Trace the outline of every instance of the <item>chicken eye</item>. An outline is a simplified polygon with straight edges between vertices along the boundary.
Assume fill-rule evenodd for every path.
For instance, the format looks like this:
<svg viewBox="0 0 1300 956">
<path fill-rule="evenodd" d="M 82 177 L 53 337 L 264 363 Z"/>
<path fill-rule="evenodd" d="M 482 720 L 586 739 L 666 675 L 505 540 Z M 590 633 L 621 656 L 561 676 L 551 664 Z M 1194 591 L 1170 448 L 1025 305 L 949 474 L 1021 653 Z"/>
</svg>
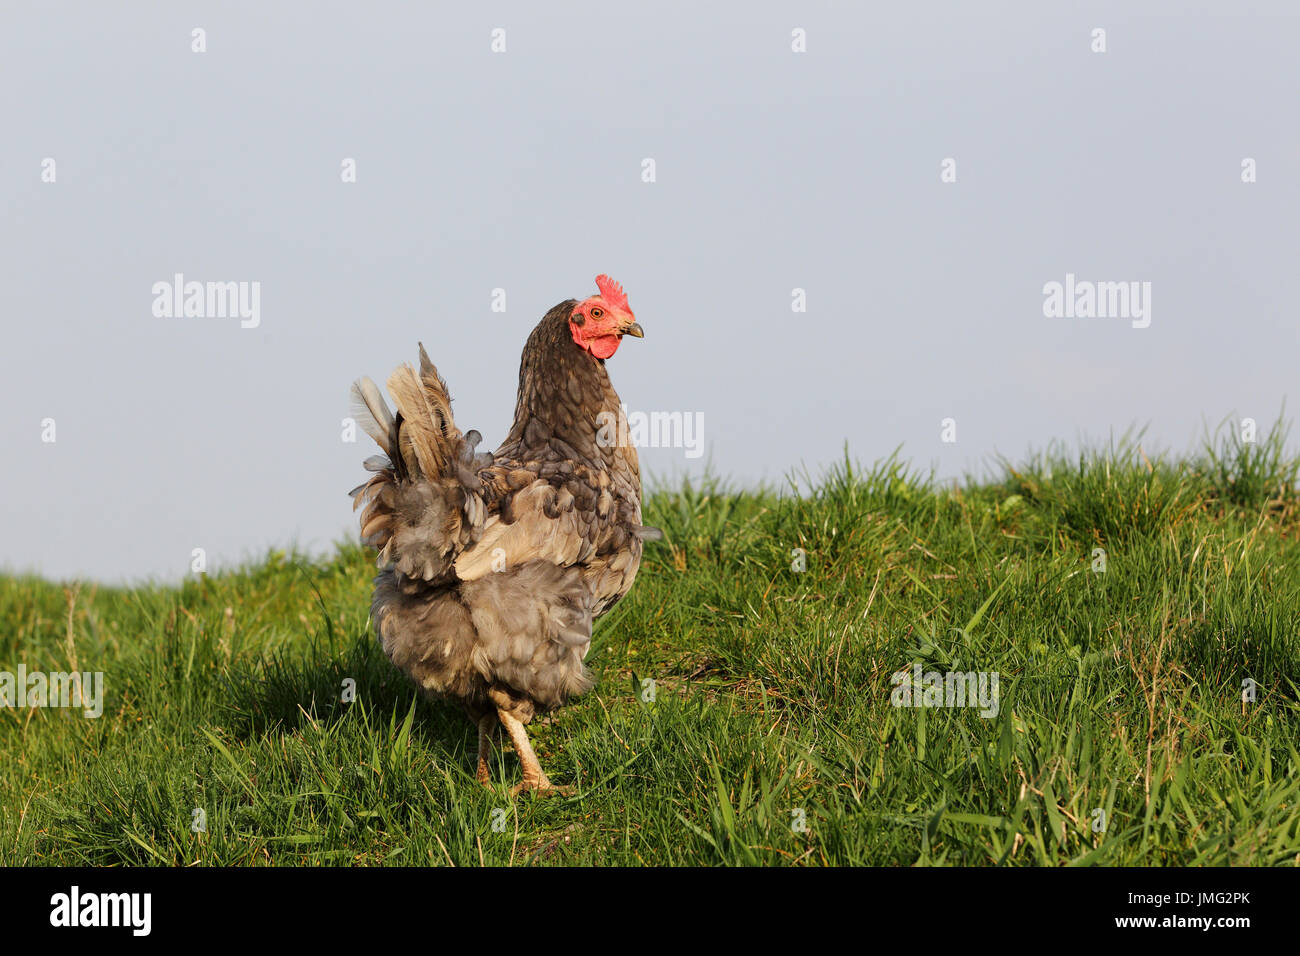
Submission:
<svg viewBox="0 0 1300 956">
<path fill-rule="evenodd" d="M 602 309 L 598 307 L 593 307 L 590 312 L 592 319 L 598 319 L 604 314 Z"/>
</svg>

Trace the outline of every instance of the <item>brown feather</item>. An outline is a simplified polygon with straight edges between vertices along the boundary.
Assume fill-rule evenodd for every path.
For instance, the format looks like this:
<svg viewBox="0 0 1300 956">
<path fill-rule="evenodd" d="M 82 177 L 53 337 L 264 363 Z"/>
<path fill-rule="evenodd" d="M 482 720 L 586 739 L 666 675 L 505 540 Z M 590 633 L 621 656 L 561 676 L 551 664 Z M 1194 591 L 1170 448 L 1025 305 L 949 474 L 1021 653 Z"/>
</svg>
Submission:
<svg viewBox="0 0 1300 956">
<path fill-rule="evenodd" d="M 389 376 L 387 386 L 404 421 L 399 436 L 399 446 L 409 469 L 430 478 L 437 478 L 442 475 L 445 456 L 442 445 L 445 440 L 440 426 L 436 424 L 419 379 L 409 364 L 402 364 Z"/>
</svg>

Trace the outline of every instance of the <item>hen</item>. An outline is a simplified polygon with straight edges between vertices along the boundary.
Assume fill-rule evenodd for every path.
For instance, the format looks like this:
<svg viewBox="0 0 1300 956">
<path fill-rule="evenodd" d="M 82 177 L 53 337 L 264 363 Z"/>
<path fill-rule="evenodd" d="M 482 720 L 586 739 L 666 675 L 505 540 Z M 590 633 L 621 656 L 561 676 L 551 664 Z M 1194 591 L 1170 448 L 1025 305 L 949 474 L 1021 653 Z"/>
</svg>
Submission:
<svg viewBox="0 0 1300 956">
<path fill-rule="evenodd" d="M 505 729 L 522 763 L 523 781 L 515 790 L 556 790 L 540 766 L 524 728 L 536 714 L 556 708 L 594 684 L 582 661 L 590 646 L 592 623 L 628 592 L 639 568 L 643 543 L 660 533 L 641 524 L 641 489 L 636 449 L 615 439 L 627 435 L 624 411 L 604 366 L 626 335 L 643 336 L 620 285 L 602 274 L 596 279 L 599 295 L 558 303 L 538 323 L 523 350 L 514 424 L 495 453 L 475 453 L 479 432 L 461 433 L 454 422 L 447 386 L 420 345 L 420 371 L 403 364 L 386 383 L 398 410 L 393 415 L 374 382 L 362 377 L 352 386 L 355 419 L 385 452 L 364 462 L 374 476 L 351 493 L 361 514 L 361 540 L 380 551 L 371 614 L 379 641 L 390 660 L 431 696 L 458 701 L 478 728 L 477 780 L 487 786 L 490 748 L 497 722 Z"/>
</svg>

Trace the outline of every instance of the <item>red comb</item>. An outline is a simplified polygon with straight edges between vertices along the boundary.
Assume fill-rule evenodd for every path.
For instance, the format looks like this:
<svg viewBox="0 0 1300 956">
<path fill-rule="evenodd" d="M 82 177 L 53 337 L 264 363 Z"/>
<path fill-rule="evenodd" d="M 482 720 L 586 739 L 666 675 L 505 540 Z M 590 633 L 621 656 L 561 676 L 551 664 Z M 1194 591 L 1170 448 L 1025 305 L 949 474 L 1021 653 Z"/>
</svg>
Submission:
<svg viewBox="0 0 1300 956">
<path fill-rule="evenodd" d="M 620 309 L 628 309 L 627 297 L 621 285 L 606 275 L 602 274 L 596 277 L 595 281 L 600 291 L 601 295 L 609 306 Z"/>
</svg>

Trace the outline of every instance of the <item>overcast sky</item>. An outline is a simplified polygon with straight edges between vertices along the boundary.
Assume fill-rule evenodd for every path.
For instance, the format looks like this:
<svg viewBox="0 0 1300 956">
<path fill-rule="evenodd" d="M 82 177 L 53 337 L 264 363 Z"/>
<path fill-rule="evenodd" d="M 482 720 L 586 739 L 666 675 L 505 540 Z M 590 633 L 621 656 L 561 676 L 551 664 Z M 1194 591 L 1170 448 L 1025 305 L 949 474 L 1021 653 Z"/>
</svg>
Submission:
<svg viewBox="0 0 1300 956">
<path fill-rule="evenodd" d="M 643 471 L 660 478 L 712 468 L 741 483 L 774 482 L 801 465 L 816 473 L 843 452 L 870 462 L 894 449 L 945 477 L 986 470 L 993 457 L 1146 424 L 1150 444 L 1183 451 L 1229 413 L 1272 423 L 1297 378 L 1296 256 L 1300 203 L 1300 125 L 1296 124 L 1300 23 L 1293 3 L 910 4 L 443 4 L 403 3 L 5 3 L 0 11 L 0 304 L 4 318 L 0 567 L 113 581 L 181 577 L 201 546 L 212 570 L 293 542 L 316 550 L 357 531 L 345 492 L 362 479 L 368 440 L 342 441 L 348 383 L 362 373 L 381 380 L 423 342 L 451 385 L 458 422 L 497 445 L 511 423 L 520 350 L 532 326 L 557 301 L 594 294 L 597 272 L 620 279 L 647 337 L 625 342 L 609 369 L 629 409 L 703 415 L 702 458 L 684 448 L 643 450 Z M 181 273 L 189 281 L 259 283 L 258 318 L 156 316 L 154 285 Z M 1044 285 L 1132 281 L 1150 290 L 1146 317 L 1046 317 Z M 955 420 L 956 442 L 941 441 L 943 419 Z M 493 312 L 493 289 L 505 289 L 506 311 Z"/>
</svg>

